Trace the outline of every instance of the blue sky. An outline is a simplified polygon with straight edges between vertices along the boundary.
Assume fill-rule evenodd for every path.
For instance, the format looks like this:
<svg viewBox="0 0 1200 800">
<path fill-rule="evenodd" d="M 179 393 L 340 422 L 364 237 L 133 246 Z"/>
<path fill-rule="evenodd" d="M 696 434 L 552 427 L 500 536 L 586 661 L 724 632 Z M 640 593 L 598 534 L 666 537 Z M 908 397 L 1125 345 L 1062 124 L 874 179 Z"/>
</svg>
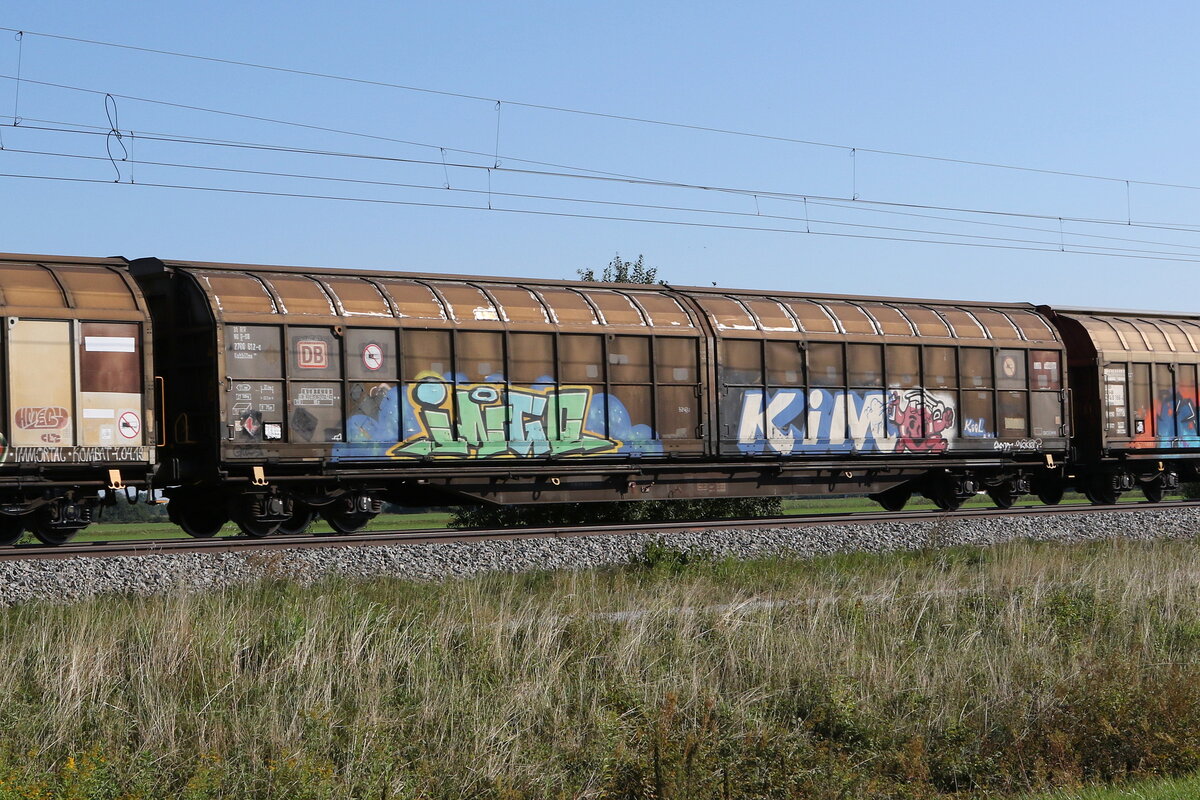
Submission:
<svg viewBox="0 0 1200 800">
<path fill-rule="evenodd" d="M 0 31 L 0 173 L 82 179 L 61 181 L 0 177 L 0 251 L 165 258 L 564 278 L 613 257 L 643 254 L 670 282 L 801 291 L 1046 302 L 1065 305 L 1193 310 L 1200 292 L 1199 191 L 1146 184 L 1200 185 L 1195 150 L 1199 8 L 1186 3 L 907 3 L 339 3 L 98 4 L 74 1 L 4 6 L 2 27 L 259 63 L 477 96 L 475 100 L 243 68 Z M 528 108 L 513 101 L 836 144 L 822 147 Z M 1116 178 L 1099 180 L 886 155 L 890 151 Z M 183 136 L 339 153 L 342 157 L 180 143 Z M 601 173 L 740 191 L 722 192 L 584 179 Z M 979 248 L 892 240 L 948 238 L 929 231 L 970 234 Z M 109 136 L 103 93 L 114 93 L 120 143 Z M 150 187 L 153 183 L 277 193 L 272 196 Z M 345 131 L 341 134 L 232 116 L 250 115 Z M 132 96 L 228 112 L 223 115 L 139 101 Z M 277 194 L 332 195 L 388 202 L 318 200 Z M 323 181 L 233 172 L 229 169 L 327 177 Z M 1137 258 L 1076 252 L 1087 244 Z M 674 225 L 618 221 L 615 217 L 694 223 Z M 89 89 L 94 93 L 47 87 L 33 80 Z"/>
</svg>

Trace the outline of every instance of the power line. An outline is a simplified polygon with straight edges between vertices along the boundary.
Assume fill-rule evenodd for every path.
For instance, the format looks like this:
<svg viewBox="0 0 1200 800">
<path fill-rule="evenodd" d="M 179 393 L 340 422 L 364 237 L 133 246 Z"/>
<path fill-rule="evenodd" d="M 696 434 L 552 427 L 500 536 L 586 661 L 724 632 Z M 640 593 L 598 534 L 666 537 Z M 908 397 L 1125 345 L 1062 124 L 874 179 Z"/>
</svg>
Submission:
<svg viewBox="0 0 1200 800">
<path fill-rule="evenodd" d="M 1179 263 L 1200 263 L 1200 259 L 1184 257 L 1178 254 L 1135 254 L 1127 252 L 1111 252 L 1075 244 L 1069 249 L 1054 243 L 1035 242 L 1030 245 L 951 241 L 892 236 L 849 233 L 789 228 L 739 225 L 647 218 L 575 213 L 570 212 L 454 204 L 274 191 L 149 182 L 121 183 L 99 179 L 64 176 L 0 173 L 0 178 L 9 178 L 93 184 L 108 186 L 127 186 L 222 193 L 252 196 L 318 200 L 398 206 L 451 209 L 577 219 L 597 220 L 724 230 L 731 230 L 806 235 L 864 240 L 917 243 L 1032 252 L 1065 253 Z M 944 233 L 935 235 L 964 238 L 964 235 Z M 1051 244 L 1040 248 L 1035 244 Z"/>
<path fill-rule="evenodd" d="M 441 163 L 444 170 L 449 166 L 473 169 L 500 170 L 500 154 L 445 146 L 279 119 L 123 94 L 115 94 L 85 87 L 25 79 L 29 82 L 49 87 L 232 117 L 440 150 L 443 155 Z M 551 177 L 579 177 L 596 176 L 630 183 L 754 196 L 793 202 L 808 202 L 815 199 L 813 195 L 780 192 L 774 190 L 721 187 L 670 181 L 505 155 L 502 159 L 528 164 L 571 170 L 588 175 L 566 175 L 559 173 L 527 171 L 523 174 L 538 174 Z M 1018 212 L 912 204 L 884 201 L 863 200 L 855 195 L 848 199 L 855 202 L 886 206 L 919 208 L 957 213 L 984 214 L 1031 218 L 1048 221 L 1092 224 L 1134 226 L 1133 219 L 1107 220 L 1044 214 L 1030 214 Z M 444 159 L 445 151 L 477 156 L 491 160 L 493 165 L 447 165 Z M 334 151 L 320 151 L 271 145 L 254 145 L 284 152 L 331 155 Z M 1136 225 L 1161 230 L 1192 231 L 1196 226 L 1142 223 Z M 224 140 L 196 138 L 206 143 L 245 144 Z M 434 164 L 428 160 L 390 158 L 409 163 Z M 13 76 L 0 74 L 0 79 L 15 80 Z M 107 135 L 108 128 L 93 127 Z M 361 155 L 367 157 L 385 159 L 389 157 Z"/>
<path fill-rule="evenodd" d="M 1111 176 L 933 155 L 820 141 L 627 115 L 485 96 L 272 65 L 62 35 L 0 27 L 4 31 L 58 40 L 281 73 L 495 104 L 500 103 L 518 107 L 724 135 L 816 147 L 972 166 L 1135 185 L 1200 191 L 1200 186 Z"/>
<path fill-rule="evenodd" d="M 109 97 L 179 109 L 253 121 L 263 122 L 317 131 L 442 151 L 446 151 L 489 158 L 494 158 L 495 154 L 486 152 L 429 143 L 287 120 L 150 98 L 105 91 L 90 88 L 0 74 L 0 79 L 21 82 L 58 89 Z M 505 160 L 616 177 L 634 177 L 621 174 L 549 162 L 545 162 L 511 156 L 504 156 Z"/>
<path fill-rule="evenodd" d="M 985 237 L 973 234 L 882 226 L 834 220 L 716 209 L 562 196 L 448 187 L 426 184 L 420 184 L 263 170 L 126 158 L 119 162 L 139 165 L 243 175 L 329 182 L 382 187 L 424 190 L 505 197 L 509 198 L 596 205 L 698 214 L 768 219 L 797 222 L 804 221 L 830 225 L 960 237 L 1043 244 L 1054 244 L 1046 241 L 997 237 Z M 1058 235 L 1060 231 L 1043 228 L 869 208 L 832 202 L 817 202 L 812 205 L 861 212 L 868 212 L 935 220 L 963 225 L 974 225 Z M 1200 250 L 1200 246 L 1161 241 L 1071 232 L 1070 237 L 1153 245 L 1188 250 Z M 110 157 L 62 152 L 9 148 L 8 152 L 30 155 L 96 161 L 112 161 Z M 1153 254 L 1175 254 L 1163 251 L 1128 248 L 1104 247 L 1104 249 Z M 1100 247 L 1077 242 L 1080 247 Z"/>
<path fill-rule="evenodd" d="M 395 163 L 479 171 L 500 172 L 517 175 L 619 183 L 628 185 L 722 193 L 738 196 L 770 199 L 788 202 L 850 202 L 846 209 L 879 206 L 878 213 L 898 213 L 890 209 L 911 209 L 977 215 L 1108 226 L 1139 227 L 1156 230 L 1195 233 L 1195 226 L 1127 220 L 1114 220 L 1012 211 L 1007 211 L 878 200 L 860 200 L 824 195 L 787 193 L 771 190 L 717 186 L 602 173 L 580 167 L 566 167 L 590 174 L 568 173 L 446 161 L 295 147 L 265 143 L 186 136 L 142 131 L 137 136 L 143 140 L 183 144 Z M 20 129 L 82 135 L 108 136 L 108 128 L 50 121 L 53 125 L 68 125 L 92 130 L 67 130 L 24 124 Z M 999 225 L 975 220 L 955 220 L 964 224 Z M 1143 241 L 1124 237 L 1101 237 L 1134 242 Z M 1185 247 L 1156 241 L 1146 243 Z M 1075 236 L 1096 236 L 1076 232 Z M 537 163 L 518 158 L 510 160 Z M 480 154 L 492 159 L 492 154 Z"/>
</svg>

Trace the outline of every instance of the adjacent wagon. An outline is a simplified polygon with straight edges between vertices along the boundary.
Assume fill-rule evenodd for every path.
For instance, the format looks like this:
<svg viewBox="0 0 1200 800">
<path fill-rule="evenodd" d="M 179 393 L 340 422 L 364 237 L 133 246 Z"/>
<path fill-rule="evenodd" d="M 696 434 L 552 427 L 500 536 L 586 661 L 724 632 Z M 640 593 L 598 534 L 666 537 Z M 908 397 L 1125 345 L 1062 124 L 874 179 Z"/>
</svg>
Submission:
<svg viewBox="0 0 1200 800">
<path fill-rule="evenodd" d="M 1073 394 L 1075 438 L 1074 470 L 1079 487 L 1094 503 L 1114 503 L 1121 493 L 1139 486 L 1149 500 L 1160 501 L 1166 491 L 1177 489 L 1181 478 L 1195 479 L 1199 463 L 1200 433 L 1197 422 L 1197 373 L 1200 368 L 1200 319 L 1193 315 L 1147 312 L 1044 308 L 1063 335 L 1070 353 L 1069 378 Z"/>
<path fill-rule="evenodd" d="M 0 255 L 0 337 L 3 341 L 4 380 L 0 393 L 5 429 L 0 437 L 0 542 L 12 543 L 27 529 L 49 543 L 61 542 L 91 521 L 101 497 L 126 487 L 146 487 L 155 463 L 153 409 L 151 323 L 146 305 L 123 260 Z"/>
<path fill-rule="evenodd" d="M 212 534 L 230 517 L 251 535 L 304 529 L 318 512 L 340 531 L 360 528 L 387 501 L 423 505 L 450 500 L 501 503 L 683 498 L 873 491 L 886 506 L 899 507 L 917 490 L 949 509 L 982 489 L 1003 506 L 1030 489 L 1055 502 L 1063 482 L 1056 471 L 1068 450 L 1062 345 L 1054 328 L 1031 306 L 757 293 L 687 288 L 178 262 L 143 259 L 129 264 L 159 323 L 155 370 L 165 381 L 163 470 L 158 483 L 170 486 L 172 516 L 194 535 Z"/>
</svg>

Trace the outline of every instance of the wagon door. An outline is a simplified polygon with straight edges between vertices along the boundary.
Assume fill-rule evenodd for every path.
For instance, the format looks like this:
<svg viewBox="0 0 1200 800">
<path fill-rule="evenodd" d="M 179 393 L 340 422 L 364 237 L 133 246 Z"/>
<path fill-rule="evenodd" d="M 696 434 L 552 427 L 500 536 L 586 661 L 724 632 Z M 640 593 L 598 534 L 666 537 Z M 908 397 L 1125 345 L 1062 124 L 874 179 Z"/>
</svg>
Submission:
<svg viewBox="0 0 1200 800">
<path fill-rule="evenodd" d="M 15 447 L 72 446 L 76 444 L 74 389 L 74 363 L 72 345 L 72 323 L 68 321 L 9 319 L 9 350 L 10 444 Z"/>
</svg>

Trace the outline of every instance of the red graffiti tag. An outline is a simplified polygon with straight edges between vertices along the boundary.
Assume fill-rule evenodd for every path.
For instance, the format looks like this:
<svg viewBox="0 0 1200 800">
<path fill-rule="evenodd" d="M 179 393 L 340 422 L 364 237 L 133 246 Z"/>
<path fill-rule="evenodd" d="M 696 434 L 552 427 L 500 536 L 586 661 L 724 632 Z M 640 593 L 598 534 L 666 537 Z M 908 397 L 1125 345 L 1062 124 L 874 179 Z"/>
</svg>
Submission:
<svg viewBox="0 0 1200 800">
<path fill-rule="evenodd" d="M 898 427 L 898 440 L 894 451 L 898 453 L 909 452 L 924 454 L 943 453 L 950 443 L 942 436 L 942 432 L 952 427 L 955 416 L 955 410 L 923 389 L 910 389 L 902 395 L 899 391 L 893 391 L 889 397 L 888 412 L 889 420 Z"/>
<path fill-rule="evenodd" d="M 14 410 L 14 423 L 19 428 L 28 430 L 47 429 L 60 429 L 66 427 L 69 419 L 69 412 L 63 407 L 21 407 Z"/>
</svg>

